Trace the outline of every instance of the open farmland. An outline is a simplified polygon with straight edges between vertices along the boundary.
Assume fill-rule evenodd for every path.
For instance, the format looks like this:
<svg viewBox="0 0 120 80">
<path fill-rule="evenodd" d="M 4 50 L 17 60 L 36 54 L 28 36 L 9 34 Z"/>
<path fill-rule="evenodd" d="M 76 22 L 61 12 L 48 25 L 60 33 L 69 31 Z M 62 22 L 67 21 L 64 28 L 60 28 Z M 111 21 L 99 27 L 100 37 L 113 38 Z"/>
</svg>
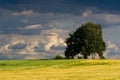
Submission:
<svg viewBox="0 0 120 80">
<path fill-rule="evenodd" d="M 118 60 L 81 60 L 75 59 L 77 60 L 1 60 L 0 63 L 0 80 L 120 80 L 120 61 Z"/>
</svg>

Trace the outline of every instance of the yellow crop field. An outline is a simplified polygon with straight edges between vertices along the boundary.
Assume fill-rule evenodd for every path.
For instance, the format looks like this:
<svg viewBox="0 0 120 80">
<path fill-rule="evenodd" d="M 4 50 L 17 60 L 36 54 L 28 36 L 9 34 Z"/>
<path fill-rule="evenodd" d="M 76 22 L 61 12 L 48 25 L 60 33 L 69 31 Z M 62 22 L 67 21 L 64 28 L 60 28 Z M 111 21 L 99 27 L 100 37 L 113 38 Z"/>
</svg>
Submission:
<svg viewBox="0 0 120 80">
<path fill-rule="evenodd" d="M 80 60 L 76 59 L 78 60 L 45 60 L 22 60 L 4 61 L 0 61 L 0 80 L 120 80 L 120 61 L 118 60 Z"/>
</svg>

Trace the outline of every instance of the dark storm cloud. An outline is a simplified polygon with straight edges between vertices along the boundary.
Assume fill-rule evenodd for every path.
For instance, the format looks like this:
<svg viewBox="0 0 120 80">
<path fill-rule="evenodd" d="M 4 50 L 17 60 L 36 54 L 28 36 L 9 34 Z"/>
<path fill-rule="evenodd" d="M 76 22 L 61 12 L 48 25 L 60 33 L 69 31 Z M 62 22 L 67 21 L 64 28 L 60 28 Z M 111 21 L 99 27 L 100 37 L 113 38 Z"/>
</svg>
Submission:
<svg viewBox="0 0 120 80">
<path fill-rule="evenodd" d="M 49 23 L 52 21 L 59 20 L 64 20 L 64 17 L 59 16 L 58 14 L 61 14 L 67 16 L 64 14 L 73 14 L 69 17 L 71 17 L 75 16 L 74 17 L 83 15 L 83 11 L 84 12 L 87 10 L 89 10 L 93 12 L 94 13 L 93 16 L 96 13 L 100 14 L 101 13 L 110 13 L 110 14 L 114 13 L 118 14 L 120 11 L 120 6 L 119 8 L 120 2 L 120 1 L 116 0 L 96 0 L 98 1 L 94 0 L 0 0 L 0 30 L 1 30 L 3 34 L 15 34 L 13 33 L 18 34 L 38 34 L 43 29 L 37 30 L 22 30 L 18 28 L 24 28 L 26 26 L 34 24 L 48 24 Z M 28 16 L 23 16 L 25 15 L 19 16 L 12 16 L 8 13 L 13 13 L 10 11 L 17 12 L 28 11 L 30 10 L 34 10 L 32 11 L 44 14 L 49 13 L 53 13 L 54 15 L 53 17 L 49 18 L 49 16 L 45 17 L 45 16 L 32 17 L 28 18 Z M 93 17 L 89 18 L 88 16 L 86 20 L 86 18 L 82 18 L 82 20 L 83 22 L 90 21 L 96 22 L 101 24 L 101 23 L 105 26 L 109 26 L 108 23 L 101 22 L 104 20 L 96 19 L 94 19 Z M 29 21 L 28 23 L 24 23 L 22 22 L 26 17 Z M 46 29 L 49 28 L 49 25 L 45 26 L 45 25 L 44 26 Z M 74 18 L 73 24 L 75 23 L 76 25 Z M 120 22 L 116 23 L 114 24 L 120 24 L 118 23 Z M 73 18 L 69 18 L 71 19 Z M 76 26 L 75 24 L 74 26 Z M 63 27 L 65 27 L 64 25 Z"/>
<path fill-rule="evenodd" d="M 86 9 L 88 9 L 89 8 L 94 10 L 94 12 L 108 12 L 115 13 L 119 13 L 120 11 L 119 11 L 120 9 L 119 4 L 120 6 L 120 1 L 118 0 L 0 0 L 0 6 L 1 8 L 10 9 L 18 11 L 28 9 L 32 9 L 36 11 L 38 11 L 44 13 L 48 12 L 61 13 L 68 13 L 79 14 Z M 96 11 L 96 8 L 100 10 L 98 10 Z"/>
<path fill-rule="evenodd" d="M 26 48 L 27 45 L 22 43 L 19 43 L 12 46 L 9 46 L 10 49 L 22 49 Z"/>
<path fill-rule="evenodd" d="M 39 46 L 35 46 L 34 48 L 34 52 L 45 52 L 45 48 L 43 43 L 39 43 Z"/>
<path fill-rule="evenodd" d="M 64 46 L 57 46 L 57 47 L 53 45 L 51 48 L 53 50 L 65 50 L 66 47 Z"/>
<path fill-rule="evenodd" d="M 118 40 L 120 40 L 119 36 L 120 32 L 120 9 L 119 4 L 120 6 L 120 1 L 118 0 L 0 0 L 0 59 L 21 59 L 42 58 L 53 58 L 55 55 L 64 53 L 63 51 L 65 48 L 63 43 L 69 32 L 73 32 L 76 28 L 80 26 L 80 25 L 89 21 L 100 24 L 103 26 L 104 37 L 107 43 L 110 39 L 114 43 L 118 44 Z M 112 55 L 112 53 L 117 53 L 116 54 L 120 53 L 120 49 L 119 46 L 113 49 L 110 54 L 107 55 Z"/>
</svg>

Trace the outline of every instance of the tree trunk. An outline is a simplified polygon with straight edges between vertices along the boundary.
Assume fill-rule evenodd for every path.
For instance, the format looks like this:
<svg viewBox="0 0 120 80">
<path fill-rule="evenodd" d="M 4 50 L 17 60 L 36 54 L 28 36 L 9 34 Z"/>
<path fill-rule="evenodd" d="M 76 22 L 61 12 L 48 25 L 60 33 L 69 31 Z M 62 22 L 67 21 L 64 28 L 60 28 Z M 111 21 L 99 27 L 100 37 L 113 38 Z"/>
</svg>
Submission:
<svg viewBox="0 0 120 80">
<path fill-rule="evenodd" d="M 85 54 L 83 55 L 84 59 L 88 59 L 88 58 L 87 54 Z"/>
<path fill-rule="evenodd" d="M 95 53 L 92 53 L 92 59 L 95 59 Z"/>
</svg>

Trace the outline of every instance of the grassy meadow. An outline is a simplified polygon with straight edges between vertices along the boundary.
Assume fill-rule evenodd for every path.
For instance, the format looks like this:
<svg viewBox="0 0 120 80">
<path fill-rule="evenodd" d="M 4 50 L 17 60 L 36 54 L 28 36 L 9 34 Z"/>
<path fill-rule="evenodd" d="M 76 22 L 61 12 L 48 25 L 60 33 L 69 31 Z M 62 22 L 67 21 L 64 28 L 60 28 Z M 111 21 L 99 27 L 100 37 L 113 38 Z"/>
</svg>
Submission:
<svg viewBox="0 0 120 80">
<path fill-rule="evenodd" d="M 82 60 L 76 59 L 74 60 L 0 60 L 0 80 L 120 80 L 120 61 L 118 60 Z"/>
</svg>

